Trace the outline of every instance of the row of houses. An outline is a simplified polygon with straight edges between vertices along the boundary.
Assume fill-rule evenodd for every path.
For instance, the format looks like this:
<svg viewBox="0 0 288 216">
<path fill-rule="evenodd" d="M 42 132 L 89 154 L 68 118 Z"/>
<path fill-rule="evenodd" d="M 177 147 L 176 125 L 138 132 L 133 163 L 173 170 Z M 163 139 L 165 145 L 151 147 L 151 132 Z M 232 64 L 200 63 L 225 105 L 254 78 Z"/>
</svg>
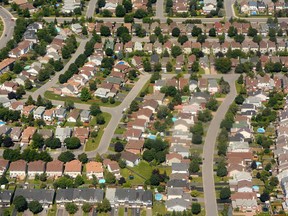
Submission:
<svg viewBox="0 0 288 216">
<path fill-rule="evenodd" d="M 9 164 L 9 161 L 4 159 L 0 159 L 0 175 L 4 175 L 8 171 L 10 178 L 24 179 L 26 176 L 30 179 L 34 179 L 36 175 L 40 175 L 45 173 L 49 178 L 57 178 L 63 175 L 67 175 L 75 179 L 78 175 L 82 175 L 83 168 L 82 167 L 82 163 L 78 160 L 73 160 L 64 164 L 64 163 L 58 160 L 51 161 L 46 163 L 40 160 L 27 163 L 23 160 L 14 161 Z M 85 166 L 86 177 L 91 180 L 94 176 L 98 179 L 104 179 L 104 169 L 102 163 L 93 161 L 89 161 Z"/>
<path fill-rule="evenodd" d="M 288 5 L 287 2 L 281 1 L 274 2 L 270 1 L 271 2 L 260 1 L 256 1 L 252 0 L 248 1 L 247 1 L 244 0 L 237 3 L 240 5 L 240 12 L 246 14 L 254 15 L 267 13 L 271 15 L 273 12 L 274 14 L 274 9 L 277 11 L 288 9 Z"/>
<path fill-rule="evenodd" d="M 113 14 L 115 14 L 117 6 L 122 4 L 122 1 L 120 0 L 106 0 L 104 7 L 102 7 L 101 6 L 100 11 L 107 10 L 111 12 Z M 147 6 L 148 0 L 133 0 L 131 1 L 132 5 L 132 10 L 135 11 L 139 9 L 147 10 Z"/>
<path fill-rule="evenodd" d="M 89 188 L 73 188 L 53 190 L 51 189 L 26 189 L 16 188 L 16 191 L 6 190 L 0 191 L 0 206 L 2 207 L 9 206 L 17 196 L 23 196 L 29 204 L 32 201 L 37 201 L 45 208 L 49 208 L 52 204 L 56 204 L 63 207 L 66 203 L 70 203 L 72 202 L 78 205 L 82 205 L 84 203 L 88 203 L 94 205 L 102 202 L 105 197 L 110 201 L 111 206 L 140 207 L 144 206 L 147 207 L 151 207 L 153 203 L 153 197 L 152 192 L 148 190 L 136 189 L 109 188 L 106 189 L 105 195 L 103 190 L 99 189 Z"/>
</svg>

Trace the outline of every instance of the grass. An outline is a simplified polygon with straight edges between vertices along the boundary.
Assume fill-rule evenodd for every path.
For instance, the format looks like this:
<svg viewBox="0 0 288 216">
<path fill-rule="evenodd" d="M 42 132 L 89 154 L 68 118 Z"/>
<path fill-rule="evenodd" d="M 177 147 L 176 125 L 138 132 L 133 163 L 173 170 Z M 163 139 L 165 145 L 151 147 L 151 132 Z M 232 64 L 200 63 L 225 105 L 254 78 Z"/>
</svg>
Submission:
<svg viewBox="0 0 288 216">
<path fill-rule="evenodd" d="M 156 167 L 154 168 L 158 168 L 160 172 L 160 173 L 164 173 L 166 170 L 166 174 L 169 176 L 172 172 L 172 167 L 168 166 L 167 167 L 161 166 L 163 167 Z"/>
<path fill-rule="evenodd" d="M 148 80 L 142 88 L 138 95 L 138 98 L 140 96 L 141 92 L 143 92 L 147 89 L 148 89 L 147 92 L 147 94 L 149 94 L 153 93 L 153 87 L 150 83 L 150 80 Z"/>
<path fill-rule="evenodd" d="M 142 208 L 140 216 L 141 215 L 142 216 L 146 216 L 146 211 L 147 210 L 143 209 Z"/>
<path fill-rule="evenodd" d="M 109 102 L 105 103 L 102 102 L 101 99 L 95 98 L 95 97 L 87 102 L 81 101 L 81 99 L 77 97 L 73 97 L 65 96 L 63 97 L 59 95 L 55 94 L 54 93 L 50 91 L 46 91 L 44 94 L 44 97 L 51 100 L 55 100 L 64 101 L 71 100 L 75 103 L 90 104 L 94 103 L 96 102 L 99 106 L 108 107 L 115 107 L 121 104 L 121 102 L 116 100 L 114 104 L 110 104 Z"/>
<path fill-rule="evenodd" d="M 124 211 L 125 211 L 124 207 L 120 207 L 119 209 L 118 207 L 118 216 L 124 216 Z"/>
<path fill-rule="evenodd" d="M 104 125 L 100 125 L 99 128 L 98 134 L 97 137 L 92 139 L 90 138 L 87 142 L 85 146 L 85 151 L 92 151 L 96 149 L 97 149 L 98 146 L 104 133 L 104 128 L 106 128 L 111 119 L 111 115 L 108 113 L 103 112 L 102 114 L 105 120 L 105 124 Z M 92 121 L 97 121 L 95 120 L 94 120 Z M 90 125 L 92 125 L 91 122 Z M 93 141 L 94 139 L 94 143 Z"/>
<path fill-rule="evenodd" d="M 165 215 L 166 213 L 166 209 L 164 203 L 156 201 L 153 203 L 152 214 L 153 215 L 157 215 L 157 214 L 161 215 Z"/>
<path fill-rule="evenodd" d="M 237 81 L 235 81 L 236 89 L 237 93 L 239 94 L 241 90 L 242 86 L 240 83 L 239 85 Z"/>
<path fill-rule="evenodd" d="M 117 134 L 122 134 L 127 130 L 125 128 L 117 127 L 117 128 L 114 133 Z"/>
<path fill-rule="evenodd" d="M 199 72 L 198 73 L 202 75 L 205 74 L 205 70 L 201 67 L 199 65 Z"/>
<path fill-rule="evenodd" d="M 146 177 L 144 178 L 149 179 L 151 176 L 153 168 L 145 161 L 141 161 L 138 165 L 132 168 L 131 168 L 135 173 L 139 173 L 140 175 Z"/>
<path fill-rule="evenodd" d="M 57 212 L 57 206 L 55 205 L 53 205 L 51 209 L 49 209 L 47 216 L 56 216 Z"/>
</svg>

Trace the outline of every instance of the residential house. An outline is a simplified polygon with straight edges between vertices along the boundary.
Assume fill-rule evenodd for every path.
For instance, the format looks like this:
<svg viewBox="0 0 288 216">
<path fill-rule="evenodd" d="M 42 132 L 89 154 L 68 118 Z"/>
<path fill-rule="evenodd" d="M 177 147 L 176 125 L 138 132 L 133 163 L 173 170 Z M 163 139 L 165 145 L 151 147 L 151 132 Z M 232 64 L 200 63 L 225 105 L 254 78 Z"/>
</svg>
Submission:
<svg viewBox="0 0 288 216">
<path fill-rule="evenodd" d="M 89 123 L 90 119 L 90 111 L 88 110 L 82 110 L 80 114 L 80 118 L 81 122 L 88 123 Z"/>
<path fill-rule="evenodd" d="M 28 178 L 35 178 L 36 175 L 40 175 L 44 173 L 45 169 L 45 162 L 44 162 L 40 160 L 36 161 L 29 162 L 27 165 L 28 165 L 28 170 L 27 175 L 28 173 Z"/>
<path fill-rule="evenodd" d="M 143 132 L 141 131 L 143 130 L 136 129 L 130 128 L 132 129 L 129 129 L 125 132 L 123 136 L 127 141 L 134 140 L 140 140 L 141 137 Z"/>
<path fill-rule="evenodd" d="M 24 144 L 29 144 L 31 139 L 32 139 L 32 137 L 37 130 L 35 127 L 28 127 L 25 129 L 24 130 L 22 134 L 22 136 L 21 143 Z"/>
<path fill-rule="evenodd" d="M 76 109 L 73 109 L 68 116 L 67 121 L 67 122 L 71 122 L 76 123 L 80 115 L 80 111 Z"/>
<path fill-rule="evenodd" d="M 189 209 L 191 205 L 191 202 L 188 201 L 182 198 L 175 198 L 177 199 L 172 199 L 168 200 L 165 202 L 165 206 L 167 210 L 167 211 L 174 212 L 174 211 L 177 212 L 183 212 L 185 210 Z"/>
<path fill-rule="evenodd" d="M 121 153 L 121 158 L 125 161 L 127 166 L 132 167 L 137 166 L 139 164 L 140 160 L 139 156 L 135 154 L 128 151 L 125 151 Z"/>
<path fill-rule="evenodd" d="M 7 171 L 9 164 L 9 160 L 1 159 L 0 160 L 0 176 L 1 176 Z"/>
<path fill-rule="evenodd" d="M 84 145 L 88 139 L 90 131 L 89 128 L 74 128 L 74 132 L 73 135 L 74 137 L 78 137 L 82 145 Z"/>
<path fill-rule="evenodd" d="M 8 57 L 14 58 L 18 58 L 27 53 L 32 49 L 33 42 L 31 41 L 25 40 L 21 42 L 17 45 L 17 47 L 11 50 L 8 55 L 10 56 Z"/>
<path fill-rule="evenodd" d="M 56 178 L 61 177 L 63 172 L 64 164 L 62 161 L 56 160 L 52 160 L 54 161 L 48 162 L 47 161 L 46 170 L 47 177 L 51 177 Z"/>
<path fill-rule="evenodd" d="M 120 172 L 120 168 L 117 162 L 116 161 L 112 161 L 109 159 L 104 159 L 103 164 L 108 170 L 110 172 L 114 174 L 116 178 L 116 179 L 120 179 L 121 175 Z"/>
<path fill-rule="evenodd" d="M 39 108 L 38 106 L 34 112 L 34 116 L 33 114 L 34 119 L 42 119 L 43 117 L 43 115 L 45 111 L 46 107 L 42 106 L 39 106 Z"/>
<path fill-rule="evenodd" d="M 0 74 L 1 74 L 9 70 L 10 70 L 11 66 L 13 66 L 15 62 L 15 59 L 13 58 L 8 58 L 4 59 L 4 60 L 0 62 Z"/>
<path fill-rule="evenodd" d="M 59 138 L 62 143 L 64 143 L 64 141 L 66 138 L 70 138 L 72 133 L 72 129 L 69 127 L 62 128 L 58 127 L 57 127 L 55 131 L 55 138 Z"/>
<path fill-rule="evenodd" d="M 23 131 L 21 127 L 12 127 L 12 129 L 10 133 L 10 136 L 13 142 L 19 142 L 21 140 L 22 132 Z"/>
<path fill-rule="evenodd" d="M 67 175 L 72 176 L 70 177 L 75 178 L 78 176 L 76 175 L 81 175 L 82 169 L 82 163 L 78 160 L 73 160 L 71 161 L 66 163 L 65 165 L 64 174 Z"/>
<path fill-rule="evenodd" d="M 173 152 L 174 153 L 170 153 L 166 155 L 166 165 L 171 166 L 172 166 L 173 163 L 181 163 L 181 162 L 183 158 L 180 154 Z"/>
<path fill-rule="evenodd" d="M 3 207 L 9 207 L 12 202 L 12 197 L 14 192 L 10 190 L 1 190 L 0 193 L 0 205 L 1 209 Z"/>
<path fill-rule="evenodd" d="M 15 178 L 24 179 L 26 175 L 26 161 L 22 160 L 17 160 L 19 161 L 14 161 L 10 163 L 9 172 L 10 178 Z"/>
<path fill-rule="evenodd" d="M 29 204 L 32 201 L 37 201 L 45 208 L 47 208 L 53 204 L 54 196 L 55 191 L 51 189 L 27 189 L 17 188 L 14 195 L 14 198 L 18 196 L 23 196 Z"/>
<path fill-rule="evenodd" d="M 144 140 L 129 140 L 127 144 L 125 146 L 125 151 L 130 152 L 134 154 L 141 154 L 143 150 L 144 144 Z"/>
<path fill-rule="evenodd" d="M 97 179 L 103 179 L 104 177 L 104 173 L 103 175 L 104 170 L 102 164 L 103 163 L 92 161 L 91 161 L 86 164 L 86 174 L 89 179 L 92 179 L 94 174 Z"/>
<path fill-rule="evenodd" d="M 66 109 L 65 109 L 61 107 L 59 109 L 58 107 L 55 111 L 55 117 L 56 117 L 58 121 L 63 121 L 66 117 Z"/>
</svg>

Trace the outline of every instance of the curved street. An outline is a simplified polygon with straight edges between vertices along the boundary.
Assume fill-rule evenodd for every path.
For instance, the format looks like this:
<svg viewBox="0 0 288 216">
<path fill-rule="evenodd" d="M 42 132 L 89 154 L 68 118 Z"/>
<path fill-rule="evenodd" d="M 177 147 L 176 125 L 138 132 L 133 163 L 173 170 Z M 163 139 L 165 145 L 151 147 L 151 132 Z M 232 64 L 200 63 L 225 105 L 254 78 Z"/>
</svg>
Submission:
<svg viewBox="0 0 288 216">
<path fill-rule="evenodd" d="M 4 29 L 0 39 L 0 49 L 1 49 L 6 46 L 7 42 L 13 38 L 14 29 L 15 25 L 15 21 L 12 21 L 13 15 L 6 9 L 2 7 L 0 7 L 0 15 L 3 21 L 4 27 Z"/>
<path fill-rule="evenodd" d="M 235 74 L 230 74 L 222 77 L 230 84 L 230 92 L 221 104 L 213 118 L 209 126 L 205 139 L 203 150 L 203 163 L 202 170 L 204 193 L 205 206 L 206 216 L 214 216 L 218 215 L 218 210 L 217 208 L 216 197 L 214 179 L 214 153 L 216 145 L 216 141 L 220 130 L 220 124 L 229 108 L 229 107 L 234 100 L 237 94 L 235 83 L 239 75 Z"/>
</svg>

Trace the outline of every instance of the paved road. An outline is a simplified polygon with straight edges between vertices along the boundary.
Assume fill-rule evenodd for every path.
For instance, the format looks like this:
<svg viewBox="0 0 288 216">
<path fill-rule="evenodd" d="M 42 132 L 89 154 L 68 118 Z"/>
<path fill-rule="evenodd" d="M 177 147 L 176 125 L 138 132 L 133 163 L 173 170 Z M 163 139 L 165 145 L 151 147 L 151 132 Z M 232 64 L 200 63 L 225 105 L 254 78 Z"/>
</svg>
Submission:
<svg viewBox="0 0 288 216">
<path fill-rule="evenodd" d="M 224 1 L 225 15 L 228 20 L 232 17 L 235 17 L 234 9 L 233 7 L 235 0 L 226 0 Z"/>
<path fill-rule="evenodd" d="M 166 20 L 166 18 L 164 14 L 164 0 L 157 0 L 156 5 L 156 18 L 160 20 L 161 22 L 165 22 Z"/>
<path fill-rule="evenodd" d="M 30 95 L 34 98 L 32 99 L 37 99 L 37 98 L 39 95 L 44 96 L 44 94 L 47 90 L 56 85 L 57 82 L 60 75 L 65 73 L 68 69 L 71 64 L 74 63 L 77 57 L 84 52 L 86 43 L 90 40 L 91 36 L 89 38 L 81 40 L 81 41 L 76 51 L 72 56 L 68 62 L 61 71 L 57 72 L 53 78 L 35 91 Z"/>
<path fill-rule="evenodd" d="M 97 0 L 90 0 L 88 4 L 86 15 L 86 18 L 89 18 L 94 16 L 97 2 Z"/>
<path fill-rule="evenodd" d="M 237 95 L 235 84 L 235 79 L 236 81 L 239 75 L 235 74 L 225 75 L 224 79 L 230 84 L 230 92 L 220 106 L 217 111 L 209 126 L 205 140 L 203 151 L 203 158 L 204 158 L 202 170 L 205 172 L 202 172 L 203 178 L 204 195 L 206 215 L 209 216 L 214 216 L 218 215 L 218 211 L 217 207 L 216 198 L 213 167 L 214 163 L 214 152 L 216 143 L 216 139 L 218 135 L 220 128 L 220 124 L 224 117 L 230 105 L 234 100 Z"/>
<path fill-rule="evenodd" d="M 4 24 L 4 31 L 0 39 L 0 49 L 1 49 L 6 46 L 7 42 L 12 39 L 14 31 L 15 23 L 16 22 L 11 20 L 11 18 L 13 18 L 13 16 L 9 11 L 2 7 L 0 7 L 0 15 L 3 20 Z"/>
</svg>

